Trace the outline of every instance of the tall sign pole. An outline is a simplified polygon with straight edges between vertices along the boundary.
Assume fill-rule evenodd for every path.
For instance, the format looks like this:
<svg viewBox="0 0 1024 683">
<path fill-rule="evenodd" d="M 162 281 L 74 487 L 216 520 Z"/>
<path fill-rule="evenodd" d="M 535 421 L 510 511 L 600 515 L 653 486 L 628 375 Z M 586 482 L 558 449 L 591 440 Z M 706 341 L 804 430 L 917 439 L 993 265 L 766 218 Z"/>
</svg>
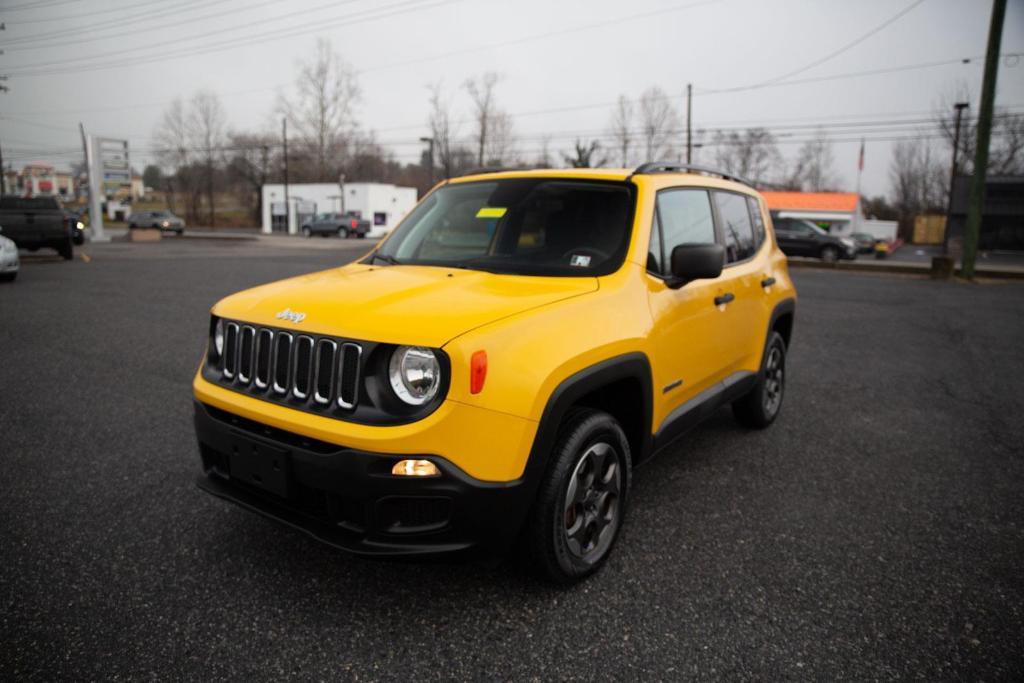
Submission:
<svg viewBox="0 0 1024 683">
<path fill-rule="evenodd" d="M 91 135 L 85 136 L 84 128 L 80 128 L 84 137 L 89 193 L 90 237 L 91 242 L 107 242 L 111 239 L 105 234 L 101 207 L 102 187 L 101 175 L 98 168 L 95 139 Z"/>
<path fill-rule="evenodd" d="M 1006 7 L 1006 0 L 994 0 L 988 40 L 977 130 L 977 140 L 973 175 L 970 188 L 962 267 L 962 276 L 968 279 L 973 279 L 981 222 L 986 180 L 986 169 L 988 162 L 995 92 L 1002 30 Z"/>
</svg>

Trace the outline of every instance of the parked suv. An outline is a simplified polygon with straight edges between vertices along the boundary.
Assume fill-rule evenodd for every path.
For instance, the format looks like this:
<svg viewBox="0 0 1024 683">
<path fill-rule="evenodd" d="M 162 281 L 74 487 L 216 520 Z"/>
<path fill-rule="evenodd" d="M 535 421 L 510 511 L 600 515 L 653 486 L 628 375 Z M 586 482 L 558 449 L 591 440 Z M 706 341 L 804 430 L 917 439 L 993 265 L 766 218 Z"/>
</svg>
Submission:
<svg viewBox="0 0 1024 683">
<path fill-rule="evenodd" d="M 856 259 L 858 251 L 857 243 L 849 237 L 842 237 L 830 234 L 810 221 L 798 219 L 774 217 L 774 227 L 779 246 L 784 253 L 790 256 L 815 257 L 827 262 L 834 262 L 841 259 Z"/>
<path fill-rule="evenodd" d="M 184 220 L 167 210 L 144 210 L 131 213 L 128 219 L 130 229 L 143 228 L 149 228 L 158 229 L 164 232 L 173 232 L 178 236 L 182 235 L 185 227 Z"/>
<path fill-rule="evenodd" d="M 358 263 L 251 289 L 221 300 L 211 310 L 208 350 L 194 379 L 195 423 L 203 469 L 199 487 L 354 553 L 406 557 L 519 548 L 543 574 L 565 583 L 593 573 L 608 558 L 626 514 L 634 467 L 673 444 L 702 419 L 729 404 L 741 425 L 765 428 L 780 414 L 796 296 L 784 256 L 778 249 L 764 200 L 749 185 L 714 171 L 653 162 L 632 171 L 601 169 L 515 171 L 473 175 L 441 183 L 421 201 L 388 238 Z"/>
</svg>

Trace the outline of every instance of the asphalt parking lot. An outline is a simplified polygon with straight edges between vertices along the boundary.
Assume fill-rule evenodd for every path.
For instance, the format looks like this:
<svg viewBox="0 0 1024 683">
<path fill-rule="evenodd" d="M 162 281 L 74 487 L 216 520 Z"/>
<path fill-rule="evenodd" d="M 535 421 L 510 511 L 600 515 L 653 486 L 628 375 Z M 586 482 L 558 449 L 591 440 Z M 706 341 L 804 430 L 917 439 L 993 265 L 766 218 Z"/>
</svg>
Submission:
<svg viewBox="0 0 1024 683">
<path fill-rule="evenodd" d="M 569 591 L 543 586 L 509 565 L 389 563 L 354 559 L 198 491 L 192 483 L 199 467 L 192 429 L 190 382 L 204 345 L 208 308 L 217 298 L 247 286 L 338 264 L 358 255 L 366 243 L 328 251 L 249 244 L 167 240 L 157 245 L 114 244 L 86 247 L 92 261 L 25 257 L 18 281 L 0 289 L 0 679 L 252 679 L 523 679 L 834 678 L 1020 679 L 1024 666 L 1024 283 L 942 283 L 902 276 L 796 270 L 800 300 L 781 419 L 766 432 L 745 432 L 724 412 L 637 473 L 631 510 L 616 552 L 603 573 Z"/>
</svg>

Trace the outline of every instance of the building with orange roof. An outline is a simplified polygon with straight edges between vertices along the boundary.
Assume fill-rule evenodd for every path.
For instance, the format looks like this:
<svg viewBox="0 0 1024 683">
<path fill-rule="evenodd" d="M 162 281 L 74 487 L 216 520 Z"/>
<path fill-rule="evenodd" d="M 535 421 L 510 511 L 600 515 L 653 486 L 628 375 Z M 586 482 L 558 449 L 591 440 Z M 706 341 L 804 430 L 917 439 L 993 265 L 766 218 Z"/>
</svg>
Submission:
<svg viewBox="0 0 1024 683">
<path fill-rule="evenodd" d="M 811 192 L 765 191 L 763 195 L 771 212 L 781 217 L 808 220 L 833 233 L 850 233 L 861 216 L 860 199 L 856 193 L 830 192 Z"/>
</svg>

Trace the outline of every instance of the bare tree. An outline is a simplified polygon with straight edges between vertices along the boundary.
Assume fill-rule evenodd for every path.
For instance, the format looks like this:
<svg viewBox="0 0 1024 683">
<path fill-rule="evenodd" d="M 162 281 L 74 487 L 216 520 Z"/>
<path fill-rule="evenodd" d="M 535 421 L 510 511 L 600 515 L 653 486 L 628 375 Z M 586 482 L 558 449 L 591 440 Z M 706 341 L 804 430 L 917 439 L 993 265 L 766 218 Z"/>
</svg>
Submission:
<svg viewBox="0 0 1024 683">
<path fill-rule="evenodd" d="M 725 132 L 719 131 L 715 133 L 712 144 L 715 148 L 715 162 L 718 167 L 746 178 L 756 183 L 763 183 L 770 180 L 769 176 L 778 166 L 781 158 L 776 145 L 774 136 L 765 128 L 751 128 L 741 133 L 736 131 Z"/>
<path fill-rule="evenodd" d="M 627 97 L 620 95 L 611 116 L 609 127 L 609 132 L 621 166 L 625 167 L 629 166 L 631 146 L 633 135 L 632 129 L 633 121 L 633 105 Z"/>
<path fill-rule="evenodd" d="M 998 108 L 994 111 L 988 168 L 988 173 L 994 175 L 1024 175 L 1024 114 L 1014 114 Z M 967 86 L 961 86 L 949 96 L 943 98 L 936 107 L 935 113 L 940 133 L 943 137 L 948 156 L 952 155 L 952 147 L 955 136 L 955 119 L 953 106 L 954 102 L 970 102 Z M 977 135 L 976 118 L 971 115 L 971 110 L 967 109 L 962 117 L 958 156 L 958 172 L 963 175 L 972 175 Z"/>
<path fill-rule="evenodd" d="M 937 155 L 932 145 L 921 139 L 911 139 L 897 142 L 893 149 L 889 172 L 893 203 L 899 217 L 901 234 L 905 237 L 909 237 L 913 219 L 916 215 L 927 212 L 945 212 L 946 187 L 948 179 L 944 163 Z"/>
<path fill-rule="evenodd" d="M 495 119 L 496 107 L 494 92 L 495 87 L 502 77 L 495 72 L 486 72 L 475 78 L 466 79 L 464 86 L 472 99 L 474 121 L 476 128 L 474 138 L 477 148 L 477 164 L 482 167 L 485 163 L 485 156 L 489 150 L 488 146 L 492 125 Z"/>
<path fill-rule="evenodd" d="M 813 139 L 809 140 L 802 145 L 797 155 L 796 164 L 797 172 L 793 174 L 793 179 L 798 181 L 803 190 L 813 192 L 827 191 L 835 188 L 838 183 L 834 167 L 834 155 L 831 147 L 831 143 L 823 130 L 819 130 Z"/>
<path fill-rule="evenodd" d="M 606 163 L 607 159 L 602 157 L 595 159 L 595 156 L 600 149 L 601 145 L 598 141 L 594 140 L 587 144 L 577 138 L 572 154 L 563 154 L 564 161 L 571 167 L 576 168 L 586 168 L 601 167 Z"/>
<path fill-rule="evenodd" d="M 458 123 L 452 118 L 451 107 L 451 99 L 444 95 L 443 84 L 439 81 L 428 86 L 430 94 L 430 112 L 428 121 L 434 143 L 434 151 L 445 178 L 451 178 L 456 173 L 455 158 L 455 139 L 458 134 Z"/>
<path fill-rule="evenodd" d="M 213 226 L 215 222 L 214 197 L 214 168 L 222 153 L 225 131 L 225 114 L 218 96 L 211 91 L 199 91 L 192 98 L 190 111 L 187 123 L 189 135 L 193 147 L 197 152 L 202 163 L 204 184 L 206 191 L 209 226 Z"/>
<path fill-rule="evenodd" d="M 189 138 L 186 109 L 181 98 L 176 98 L 164 112 L 154 134 L 157 146 L 156 158 L 164 170 L 164 183 L 163 189 L 169 208 L 174 209 L 176 190 L 184 190 L 176 182 L 179 169 L 184 168 L 190 161 Z"/>
<path fill-rule="evenodd" d="M 644 91 L 639 100 L 639 113 L 641 137 L 646 160 L 667 159 L 674 155 L 672 141 L 680 126 L 679 116 L 670 103 L 668 95 L 662 90 L 655 86 Z"/>
<path fill-rule="evenodd" d="M 229 145 L 231 152 L 227 167 L 228 175 L 237 189 L 241 199 L 248 207 L 253 220 L 258 223 L 262 218 L 262 187 L 270 180 L 272 165 L 271 151 L 277 143 L 276 135 L 270 134 L 234 133 L 229 135 Z"/>
<path fill-rule="evenodd" d="M 541 136 L 540 147 L 540 151 L 534 164 L 535 167 L 540 168 L 551 168 L 553 167 L 550 149 L 551 138 L 547 135 Z"/>
<path fill-rule="evenodd" d="M 502 111 L 496 111 L 492 114 L 489 126 L 489 134 L 485 150 L 485 159 L 487 164 L 497 167 L 515 165 L 517 156 L 515 150 L 516 141 L 511 116 Z"/>
<path fill-rule="evenodd" d="M 313 166 L 313 174 L 321 181 L 333 180 L 351 145 L 355 130 L 354 108 L 359 98 L 359 89 L 355 75 L 350 66 L 332 48 L 329 40 L 320 37 L 317 42 L 315 53 L 311 61 L 300 64 L 294 99 L 279 98 L 279 107 L 300 139 Z"/>
</svg>

